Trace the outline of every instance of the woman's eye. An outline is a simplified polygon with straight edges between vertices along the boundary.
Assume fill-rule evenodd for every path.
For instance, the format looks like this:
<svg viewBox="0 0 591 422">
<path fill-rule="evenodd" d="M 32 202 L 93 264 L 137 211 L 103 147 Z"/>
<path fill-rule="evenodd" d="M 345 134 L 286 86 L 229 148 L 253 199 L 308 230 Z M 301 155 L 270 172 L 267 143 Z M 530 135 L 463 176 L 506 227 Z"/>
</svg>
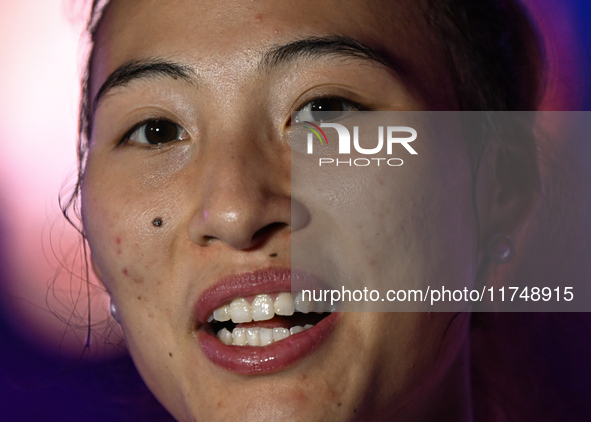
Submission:
<svg viewBox="0 0 591 422">
<path fill-rule="evenodd" d="M 350 101 L 340 98 L 323 98 L 310 101 L 299 110 L 296 119 L 296 123 L 299 123 L 307 121 L 328 121 L 336 119 L 351 111 L 356 111 L 362 108 Z"/>
<path fill-rule="evenodd" d="M 185 129 L 178 125 L 167 120 L 151 120 L 138 127 L 127 137 L 126 141 L 132 141 L 141 144 L 156 145 L 160 145 L 179 140 L 183 140 L 188 138 L 188 135 Z"/>
</svg>

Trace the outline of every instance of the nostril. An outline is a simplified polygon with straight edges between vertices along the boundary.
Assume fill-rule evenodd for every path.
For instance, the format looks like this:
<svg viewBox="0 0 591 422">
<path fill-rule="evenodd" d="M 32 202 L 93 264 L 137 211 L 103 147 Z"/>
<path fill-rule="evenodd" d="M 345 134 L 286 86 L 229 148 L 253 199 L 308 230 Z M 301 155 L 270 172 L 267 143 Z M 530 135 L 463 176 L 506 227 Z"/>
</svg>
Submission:
<svg viewBox="0 0 591 422">
<path fill-rule="evenodd" d="M 269 224 L 262 228 L 257 231 L 252 237 L 252 247 L 256 247 L 260 246 L 266 242 L 273 234 L 282 230 L 288 226 L 288 223 L 275 222 L 270 224 Z"/>
<path fill-rule="evenodd" d="M 214 236 L 209 236 L 205 235 L 207 236 L 203 236 L 203 240 L 205 244 L 209 244 L 210 243 L 216 239 Z"/>
</svg>

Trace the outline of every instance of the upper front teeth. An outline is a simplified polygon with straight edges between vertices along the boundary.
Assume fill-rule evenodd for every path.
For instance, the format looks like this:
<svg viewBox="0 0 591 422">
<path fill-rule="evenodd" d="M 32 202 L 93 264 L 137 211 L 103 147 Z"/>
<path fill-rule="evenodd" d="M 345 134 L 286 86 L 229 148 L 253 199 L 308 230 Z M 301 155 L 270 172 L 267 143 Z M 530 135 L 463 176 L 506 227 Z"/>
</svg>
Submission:
<svg viewBox="0 0 591 422">
<path fill-rule="evenodd" d="M 266 294 L 260 294 L 255 297 L 251 305 L 252 311 L 252 319 L 255 321 L 261 321 L 268 320 L 273 318 L 275 313 L 274 303 L 270 296 Z"/>
<path fill-rule="evenodd" d="M 274 311 L 277 315 L 288 316 L 293 315 L 295 308 L 291 293 L 287 292 L 279 293 L 274 303 Z M 297 295 L 296 298 L 297 301 Z"/>
<path fill-rule="evenodd" d="M 329 303 L 309 301 L 307 297 L 304 301 L 301 292 L 297 293 L 295 300 L 290 292 L 283 292 L 274 295 L 275 299 L 269 294 L 260 294 L 255 296 L 251 304 L 244 298 L 236 298 L 230 304 L 218 307 L 208 319 L 208 322 L 216 321 L 221 322 L 232 320 L 233 323 L 244 323 L 253 321 L 263 321 L 271 319 L 276 315 L 287 316 L 293 315 L 294 311 L 305 313 L 314 312 L 330 312 L 334 311 Z"/>
<path fill-rule="evenodd" d="M 247 301 L 243 298 L 235 298 L 230 304 L 230 312 L 232 321 L 236 323 L 243 323 L 252 321 L 252 308 Z"/>
</svg>

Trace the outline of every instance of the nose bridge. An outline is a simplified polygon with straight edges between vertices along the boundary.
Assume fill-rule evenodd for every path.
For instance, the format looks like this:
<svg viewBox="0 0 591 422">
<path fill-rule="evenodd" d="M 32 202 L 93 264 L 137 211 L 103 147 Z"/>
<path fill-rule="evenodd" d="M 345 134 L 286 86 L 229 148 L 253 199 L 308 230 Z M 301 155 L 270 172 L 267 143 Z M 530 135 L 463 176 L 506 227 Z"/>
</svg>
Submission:
<svg viewBox="0 0 591 422">
<path fill-rule="evenodd" d="M 247 207 L 263 200 L 265 193 L 268 189 L 268 182 L 259 174 L 260 170 L 268 165 L 252 143 L 248 142 L 234 142 L 230 141 L 214 145 L 210 145 L 205 154 L 204 158 L 206 163 L 202 173 L 203 181 L 200 186 L 204 190 L 202 200 L 202 209 L 210 214 L 213 212 L 231 215 L 241 209 L 246 211 Z"/>
<path fill-rule="evenodd" d="M 259 246 L 272 232 L 290 227 L 290 192 L 289 169 L 283 168 L 290 163 L 281 160 L 281 156 L 273 153 L 272 140 L 265 139 L 263 127 L 257 130 L 250 125 L 221 125 L 207 133 L 199 159 L 197 203 L 189 226 L 189 236 L 198 245 L 207 245 L 215 241 L 220 241 L 239 251 Z"/>
</svg>

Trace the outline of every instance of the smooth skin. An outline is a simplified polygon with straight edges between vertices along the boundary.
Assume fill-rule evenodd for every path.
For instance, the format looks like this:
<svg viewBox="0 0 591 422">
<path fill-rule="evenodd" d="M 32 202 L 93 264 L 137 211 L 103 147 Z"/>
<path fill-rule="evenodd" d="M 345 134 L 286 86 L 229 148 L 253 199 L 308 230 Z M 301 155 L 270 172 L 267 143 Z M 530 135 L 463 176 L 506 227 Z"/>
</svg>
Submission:
<svg viewBox="0 0 591 422">
<path fill-rule="evenodd" d="M 509 191 L 502 203 L 495 200 L 506 187 L 490 176 L 495 160 L 494 149 L 490 148 L 483 160 L 477 188 L 480 217 L 477 221 L 472 199 L 471 163 L 465 142 L 449 140 L 424 147 L 416 160 L 402 167 L 398 178 L 381 177 L 376 173 L 338 179 L 320 189 L 302 189 L 292 194 L 289 127 L 291 114 L 319 97 L 341 97 L 374 110 L 457 110 L 450 72 L 416 1 L 214 1 L 174 0 L 170 1 L 118 0 L 111 2 L 101 22 L 91 69 L 91 98 L 118 67 L 135 60 L 159 60 L 181 64 L 189 69 L 190 77 L 147 76 L 107 90 L 97 103 L 82 189 L 83 219 L 95 270 L 116 303 L 129 352 L 151 391 L 179 421 L 327 421 L 372 420 L 422 421 L 437 420 L 469 421 L 472 417 L 469 372 L 469 313 L 343 313 L 328 341 L 310 355 L 278 373 L 252 376 L 238 375 L 216 366 L 204 356 L 192 332 L 198 327 L 193 308 L 200 294 L 224 276 L 263 268 L 290 266 L 291 248 L 303 248 L 318 232 L 313 230 L 318 219 L 344 217 L 350 230 L 321 232 L 324 243 L 322 262 L 332 262 L 334 280 L 349 272 L 347 264 L 354 257 L 356 276 L 367 279 L 381 277 L 393 268 L 425 285 L 437 277 L 474 285 L 486 242 L 477 233 L 489 234 L 501 226 L 507 234 L 518 230 L 533 202 Z M 356 39 L 385 54 L 400 66 L 398 72 L 380 63 L 333 54 L 296 58 L 268 70 L 260 65 L 268 49 L 306 38 L 336 35 Z M 156 148 L 140 144 L 137 138 L 120 142 L 133 126 L 150 118 L 166 119 L 182 127 L 178 140 Z M 292 219 L 292 201 L 297 201 L 305 218 Z M 373 214 L 360 225 L 360 217 L 371 199 Z M 359 196 L 355 202 L 345 198 L 352 192 Z M 162 218 L 162 227 L 153 226 L 154 218 Z"/>
</svg>

